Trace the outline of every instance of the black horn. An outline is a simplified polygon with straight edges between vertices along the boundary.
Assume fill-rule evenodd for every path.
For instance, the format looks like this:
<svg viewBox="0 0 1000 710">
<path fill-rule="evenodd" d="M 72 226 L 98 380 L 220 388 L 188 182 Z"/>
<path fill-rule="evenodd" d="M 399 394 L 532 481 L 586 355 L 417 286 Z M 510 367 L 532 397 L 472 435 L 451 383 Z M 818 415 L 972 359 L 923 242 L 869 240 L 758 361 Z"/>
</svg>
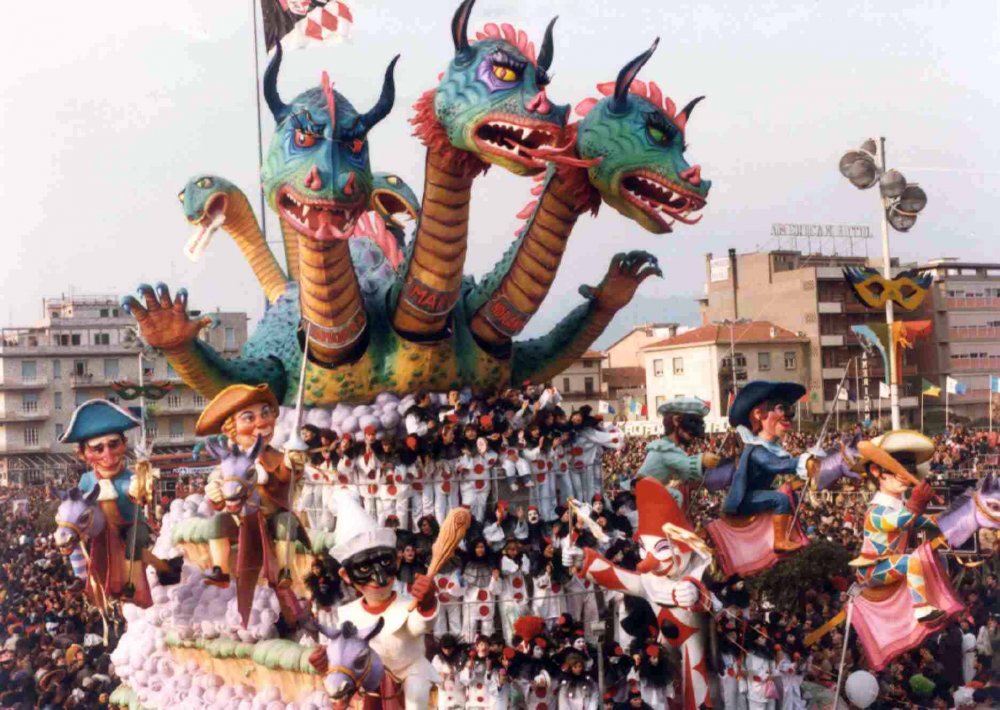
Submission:
<svg viewBox="0 0 1000 710">
<path fill-rule="evenodd" d="M 705 98 L 705 96 L 699 96 L 687 103 L 679 113 L 677 117 L 683 117 L 683 123 L 686 123 L 690 116 L 695 106 Z"/>
<path fill-rule="evenodd" d="M 622 68 L 617 77 L 613 98 L 609 109 L 616 114 L 624 112 L 626 108 L 626 101 L 630 85 L 644 65 L 650 58 L 658 46 L 659 38 L 658 36 L 652 44 L 649 49 L 633 59 Z"/>
<path fill-rule="evenodd" d="M 282 47 L 280 41 L 275 47 L 275 52 L 263 75 L 263 91 L 266 102 L 276 122 L 280 123 L 289 114 L 289 106 L 282 101 L 277 91 L 277 78 L 282 58 Z"/>
<path fill-rule="evenodd" d="M 548 25 L 545 31 L 543 41 L 538 55 L 537 62 L 539 67 L 546 71 L 550 68 L 554 53 L 553 44 L 553 27 L 559 16 L 555 16 Z"/>
<path fill-rule="evenodd" d="M 452 25 L 452 33 L 456 54 L 466 52 L 470 47 L 467 33 L 469 20 L 475 0 L 463 0 L 453 16 Z"/>
<path fill-rule="evenodd" d="M 396 55 L 391 61 L 386 70 L 381 95 L 374 105 L 369 111 L 358 118 L 357 127 L 360 134 L 366 133 L 392 110 L 395 98 L 394 69 L 400 55 Z"/>
</svg>

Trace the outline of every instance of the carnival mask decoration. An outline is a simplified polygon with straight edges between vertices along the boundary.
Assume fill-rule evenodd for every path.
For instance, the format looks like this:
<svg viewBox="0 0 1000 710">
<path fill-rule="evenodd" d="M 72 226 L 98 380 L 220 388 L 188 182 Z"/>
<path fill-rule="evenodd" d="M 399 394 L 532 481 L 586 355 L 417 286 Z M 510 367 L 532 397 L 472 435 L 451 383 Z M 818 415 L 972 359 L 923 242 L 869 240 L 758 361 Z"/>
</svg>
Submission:
<svg viewBox="0 0 1000 710">
<path fill-rule="evenodd" d="M 391 585 L 397 576 L 397 563 L 395 551 L 389 548 L 374 548 L 374 549 L 362 551 L 351 557 L 345 562 L 344 569 L 351 583 L 358 587 L 387 587 Z"/>
<path fill-rule="evenodd" d="M 933 281 L 933 274 L 926 272 L 922 273 L 916 270 L 901 271 L 894 279 L 887 279 L 875 269 L 864 267 L 847 267 L 842 270 L 855 295 L 861 303 L 871 308 L 882 308 L 889 299 L 907 311 L 913 311 L 922 303 Z"/>
</svg>

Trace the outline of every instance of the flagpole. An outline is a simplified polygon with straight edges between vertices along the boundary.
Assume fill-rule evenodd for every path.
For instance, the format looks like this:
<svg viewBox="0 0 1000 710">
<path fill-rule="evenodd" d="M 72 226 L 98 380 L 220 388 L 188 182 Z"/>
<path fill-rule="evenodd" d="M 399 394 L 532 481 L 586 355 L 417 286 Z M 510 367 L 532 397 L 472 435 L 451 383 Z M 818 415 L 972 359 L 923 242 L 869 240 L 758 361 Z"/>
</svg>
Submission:
<svg viewBox="0 0 1000 710">
<path fill-rule="evenodd" d="M 262 180 L 260 178 L 260 174 L 263 164 L 262 119 L 260 76 L 258 36 L 257 7 L 257 0 L 250 0 L 253 31 L 253 40 L 256 116 L 258 159 L 258 179 L 260 206 L 260 227 L 265 243 L 267 243 L 266 212 L 266 199 Z"/>
<path fill-rule="evenodd" d="M 990 375 L 988 393 L 989 424 L 989 432 L 992 433 L 993 429 L 992 397 L 993 389 L 993 375 Z"/>
<path fill-rule="evenodd" d="M 946 378 L 946 389 L 945 387 L 946 395 L 945 399 L 946 409 L 946 423 L 945 434 L 947 436 L 950 425 L 949 394 L 950 396 L 950 384 L 947 380 L 951 378 Z"/>
<path fill-rule="evenodd" d="M 925 433 L 924 414 L 924 398 L 925 394 L 922 387 L 920 402 L 920 415 L 921 429 L 921 433 Z"/>
</svg>

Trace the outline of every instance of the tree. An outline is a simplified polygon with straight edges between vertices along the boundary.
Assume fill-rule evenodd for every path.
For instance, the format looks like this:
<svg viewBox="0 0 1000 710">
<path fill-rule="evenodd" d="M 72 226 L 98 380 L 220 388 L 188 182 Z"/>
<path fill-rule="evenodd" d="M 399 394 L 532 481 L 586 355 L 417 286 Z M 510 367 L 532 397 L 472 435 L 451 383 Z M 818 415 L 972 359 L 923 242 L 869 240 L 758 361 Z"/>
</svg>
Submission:
<svg viewBox="0 0 1000 710">
<path fill-rule="evenodd" d="M 838 544 L 824 540 L 812 542 L 809 546 L 785 559 L 764 572 L 747 580 L 749 590 L 760 599 L 769 601 L 776 609 L 797 613 L 804 611 L 805 592 L 809 590 L 821 591 L 828 588 L 832 578 L 836 576 L 852 579 L 853 575 L 848 563 L 852 558 L 851 553 Z"/>
</svg>

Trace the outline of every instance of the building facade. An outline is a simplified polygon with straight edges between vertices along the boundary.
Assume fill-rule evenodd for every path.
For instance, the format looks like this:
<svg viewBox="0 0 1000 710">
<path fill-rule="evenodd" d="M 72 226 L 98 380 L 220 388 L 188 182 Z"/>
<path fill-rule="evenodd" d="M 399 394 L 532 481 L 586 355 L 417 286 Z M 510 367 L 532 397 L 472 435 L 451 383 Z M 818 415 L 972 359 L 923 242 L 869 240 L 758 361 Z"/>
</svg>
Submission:
<svg viewBox="0 0 1000 710">
<path fill-rule="evenodd" d="M 802 335 L 765 321 L 755 321 L 734 326 L 706 325 L 646 346 L 642 350 L 646 375 L 647 405 L 648 420 L 656 420 L 658 406 L 678 396 L 694 396 L 707 402 L 711 409 L 705 423 L 714 430 L 724 429 L 731 394 L 748 381 L 759 379 L 796 382 L 805 385 L 809 379 L 809 340 Z"/>
<path fill-rule="evenodd" d="M 878 266 L 859 256 L 812 254 L 786 250 L 738 254 L 731 248 L 726 257 L 716 259 L 706 254 L 706 291 L 700 302 L 703 324 L 745 318 L 765 320 L 806 336 L 809 346 L 808 409 L 815 416 L 831 411 L 836 392 L 850 362 L 859 363 L 862 347 L 849 327 L 884 320 L 883 311 L 872 311 L 857 301 L 844 277 L 843 268 L 847 266 Z M 900 404 L 904 423 L 916 424 L 919 413 L 920 379 L 915 351 L 905 351 L 901 368 Z M 885 375 L 877 356 L 869 364 L 869 394 L 874 400 L 878 394 L 878 379 Z M 858 391 L 858 369 L 853 367 L 845 384 L 854 403 L 864 398 Z"/>
<path fill-rule="evenodd" d="M 641 351 L 644 346 L 677 335 L 680 326 L 676 323 L 650 323 L 635 326 L 625 335 L 605 349 L 605 367 L 612 368 L 642 367 L 643 361 Z"/>
<path fill-rule="evenodd" d="M 138 407 L 138 401 L 120 401 L 112 386 L 116 382 L 139 383 L 141 367 L 143 382 L 168 382 L 171 390 L 160 400 L 147 403 L 147 437 L 154 447 L 185 447 L 195 443 L 194 424 L 206 401 L 183 383 L 164 358 L 152 353 L 143 355 L 132 317 L 122 310 L 115 295 L 55 297 L 43 300 L 43 317 L 35 326 L 0 329 L 0 481 L 35 479 L 47 470 L 76 466 L 72 447 L 58 443 L 76 406 L 92 398 L 106 398 L 125 407 Z M 247 338 L 247 317 L 245 313 L 212 313 L 217 324 L 202 331 L 201 338 L 226 357 L 235 356 Z"/>
<path fill-rule="evenodd" d="M 600 402 L 608 398 L 602 374 L 605 354 L 598 351 L 587 351 L 560 374 L 552 378 L 551 382 L 559 391 L 563 400 L 562 406 L 568 413 L 585 405 L 591 406 L 594 414 L 598 414 Z"/>
<path fill-rule="evenodd" d="M 963 395 L 950 395 L 947 400 L 951 415 L 960 421 L 966 420 L 986 424 L 989 418 L 990 376 L 1000 376 L 1000 263 L 965 262 L 952 259 L 936 259 L 920 266 L 934 275 L 933 285 L 917 315 L 933 320 L 933 333 L 930 342 L 917 343 L 915 350 L 921 377 L 942 388 L 941 398 L 925 398 L 926 415 L 935 420 L 943 420 L 945 378 L 950 376 L 966 387 Z M 994 395 L 994 403 L 1000 401 L 1000 395 Z"/>
</svg>

